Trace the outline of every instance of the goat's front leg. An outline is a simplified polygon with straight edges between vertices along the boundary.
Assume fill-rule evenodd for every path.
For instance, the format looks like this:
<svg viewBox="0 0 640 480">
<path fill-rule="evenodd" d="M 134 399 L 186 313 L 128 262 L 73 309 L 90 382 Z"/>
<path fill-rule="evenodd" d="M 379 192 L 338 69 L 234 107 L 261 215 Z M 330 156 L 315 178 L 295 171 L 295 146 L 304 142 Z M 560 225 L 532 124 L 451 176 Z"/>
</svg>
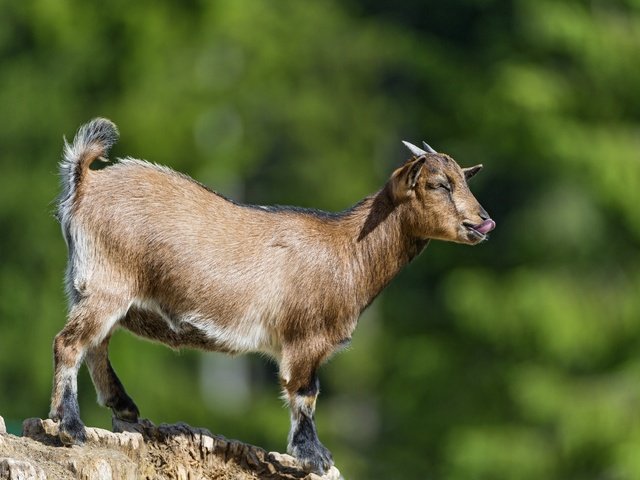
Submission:
<svg viewBox="0 0 640 480">
<path fill-rule="evenodd" d="M 307 358 L 293 363 L 285 362 L 281 368 L 281 375 L 291 412 L 291 428 L 288 438 L 287 452 L 296 458 L 305 471 L 317 473 L 323 475 L 334 465 L 331 452 L 319 441 L 314 420 L 316 401 L 319 391 L 319 382 L 316 372 L 317 364 Z"/>
</svg>

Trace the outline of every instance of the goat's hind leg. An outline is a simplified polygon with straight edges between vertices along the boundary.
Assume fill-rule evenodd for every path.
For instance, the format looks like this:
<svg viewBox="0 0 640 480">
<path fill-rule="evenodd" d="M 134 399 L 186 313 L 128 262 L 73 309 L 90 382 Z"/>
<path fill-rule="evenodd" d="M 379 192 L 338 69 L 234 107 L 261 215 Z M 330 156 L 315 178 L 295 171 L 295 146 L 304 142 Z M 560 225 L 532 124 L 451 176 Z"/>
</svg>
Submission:
<svg viewBox="0 0 640 480">
<path fill-rule="evenodd" d="M 114 325 L 126 311 L 127 305 L 123 305 L 122 299 L 97 293 L 88 295 L 84 297 L 71 307 L 67 324 L 54 340 L 54 379 L 50 415 L 51 419 L 60 420 L 59 433 L 61 441 L 66 444 L 82 444 L 86 438 L 84 427 L 80 417 L 77 395 L 77 374 L 82 361 L 89 349 L 98 346 L 110 333 Z"/>
<path fill-rule="evenodd" d="M 139 410 L 133 401 L 126 392 L 121 382 L 117 376 L 109 360 L 108 353 L 108 346 L 110 339 L 110 334 L 98 345 L 88 349 L 85 360 L 95 387 L 99 404 L 111 408 L 114 416 L 118 419 L 133 423 L 138 422 Z"/>
</svg>

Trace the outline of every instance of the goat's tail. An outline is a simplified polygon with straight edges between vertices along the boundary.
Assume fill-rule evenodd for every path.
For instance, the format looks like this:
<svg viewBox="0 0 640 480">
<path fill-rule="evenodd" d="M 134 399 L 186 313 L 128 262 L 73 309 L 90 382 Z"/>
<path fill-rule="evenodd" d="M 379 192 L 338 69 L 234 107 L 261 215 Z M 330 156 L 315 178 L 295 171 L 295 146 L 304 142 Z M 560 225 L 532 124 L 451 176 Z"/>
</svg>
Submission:
<svg viewBox="0 0 640 480">
<path fill-rule="evenodd" d="M 65 138 L 63 158 L 59 165 L 59 170 L 61 178 L 62 190 L 58 203 L 58 216 L 61 221 L 75 197 L 77 188 L 82 182 L 91 163 L 97 159 L 105 161 L 109 150 L 117 141 L 119 137 L 119 133 L 115 124 L 106 118 L 95 118 L 78 129 L 72 144 L 68 143 Z"/>
</svg>

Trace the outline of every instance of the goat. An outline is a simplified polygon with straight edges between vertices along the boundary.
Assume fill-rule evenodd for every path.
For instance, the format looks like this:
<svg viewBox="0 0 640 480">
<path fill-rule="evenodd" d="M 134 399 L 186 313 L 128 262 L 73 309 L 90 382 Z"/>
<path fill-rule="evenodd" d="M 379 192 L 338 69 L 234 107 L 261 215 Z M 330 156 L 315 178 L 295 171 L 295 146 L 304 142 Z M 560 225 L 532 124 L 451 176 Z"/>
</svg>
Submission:
<svg viewBox="0 0 640 480">
<path fill-rule="evenodd" d="M 108 346 L 112 333 L 120 326 L 139 336 L 176 348 L 187 347 L 230 353 L 263 352 L 278 361 L 280 379 L 292 416 L 287 450 L 309 471 L 323 474 L 334 464 L 330 452 L 318 440 L 314 419 L 316 399 L 319 392 L 317 370 L 324 361 L 349 342 L 360 314 L 400 270 L 423 250 L 431 238 L 474 245 L 484 240 L 495 225 L 470 191 L 466 181 L 483 167 L 460 168 L 454 160 L 425 144 L 426 151 L 406 142 L 413 154 L 378 191 L 341 214 L 290 207 L 246 205 L 229 200 L 187 176 L 146 161 L 128 158 L 98 170 L 88 168 L 96 159 L 103 160 L 120 135 L 115 125 L 107 119 L 97 118 L 80 127 L 71 145 L 66 142 L 60 168 L 62 191 L 58 200 L 57 214 L 68 249 L 66 287 L 69 303 L 68 321 L 53 343 L 55 368 L 50 417 L 60 422 L 60 439 L 66 445 L 84 443 L 85 435 L 77 398 L 77 373 L 82 361 L 86 362 L 101 405 L 110 407 L 116 418 L 136 423 L 140 413 L 115 373 L 108 358 Z"/>
</svg>

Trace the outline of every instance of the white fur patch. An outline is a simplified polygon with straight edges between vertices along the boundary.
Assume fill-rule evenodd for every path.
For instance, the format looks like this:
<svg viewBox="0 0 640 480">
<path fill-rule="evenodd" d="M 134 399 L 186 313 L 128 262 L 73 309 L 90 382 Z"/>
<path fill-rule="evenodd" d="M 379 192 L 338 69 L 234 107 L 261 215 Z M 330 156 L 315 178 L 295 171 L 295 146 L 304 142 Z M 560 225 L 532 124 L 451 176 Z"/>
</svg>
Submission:
<svg viewBox="0 0 640 480">
<path fill-rule="evenodd" d="M 247 315 L 236 323 L 231 327 L 222 326 L 217 324 L 213 320 L 197 314 L 192 314 L 183 316 L 181 320 L 197 328 L 210 338 L 223 345 L 231 350 L 241 353 L 252 352 L 260 352 L 275 356 L 279 356 L 279 350 L 275 336 L 271 334 L 269 330 L 263 323 L 262 319 L 252 315 Z"/>
<path fill-rule="evenodd" d="M 265 316 L 254 312 L 246 312 L 244 316 L 236 321 L 232 327 L 219 325 L 215 320 L 199 313 L 189 313 L 174 317 L 169 316 L 154 299 L 148 299 L 136 298 L 131 305 L 138 308 L 152 312 L 160 316 L 175 333 L 181 333 L 181 324 L 185 323 L 198 329 L 211 340 L 232 351 L 240 353 L 257 352 L 266 354 L 279 360 L 280 352 L 280 346 L 275 331 L 269 328 Z"/>
</svg>

